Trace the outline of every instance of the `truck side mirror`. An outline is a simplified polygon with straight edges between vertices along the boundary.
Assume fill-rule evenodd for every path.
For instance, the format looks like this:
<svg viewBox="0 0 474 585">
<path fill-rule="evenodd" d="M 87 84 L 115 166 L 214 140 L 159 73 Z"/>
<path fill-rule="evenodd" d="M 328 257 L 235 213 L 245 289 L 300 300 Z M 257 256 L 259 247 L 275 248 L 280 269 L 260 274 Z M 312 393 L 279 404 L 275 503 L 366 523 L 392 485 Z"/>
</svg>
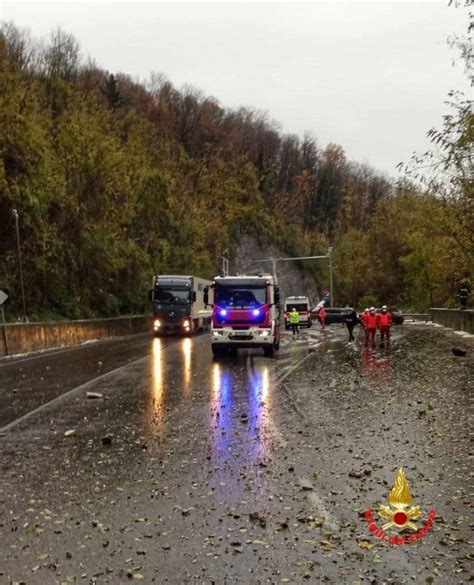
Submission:
<svg viewBox="0 0 474 585">
<path fill-rule="evenodd" d="M 274 290 L 274 302 L 275 304 L 279 304 L 280 302 L 280 291 L 279 287 L 275 287 Z"/>
<path fill-rule="evenodd" d="M 154 289 L 150 289 L 148 293 L 148 297 L 150 302 L 153 302 L 154 300 Z"/>
<path fill-rule="evenodd" d="M 209 303 L 209 289 L 210 288 L 206 287 L 204 289 L 204 296 L 203 294 L 204 304 L 207 306 Z"/>
<path fill-rule="evenodd" d="M 196 291 L 192 291 L 192 302 L 196 302 Z"/>
</svg>

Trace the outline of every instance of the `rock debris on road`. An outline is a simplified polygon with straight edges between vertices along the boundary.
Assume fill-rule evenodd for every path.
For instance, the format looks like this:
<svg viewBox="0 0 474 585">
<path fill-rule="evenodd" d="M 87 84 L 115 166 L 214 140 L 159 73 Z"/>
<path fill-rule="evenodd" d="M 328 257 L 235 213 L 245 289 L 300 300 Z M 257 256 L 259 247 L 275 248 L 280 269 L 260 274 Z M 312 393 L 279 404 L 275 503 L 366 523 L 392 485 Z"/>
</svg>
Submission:
<svg viewBox="0 0 474 585">
<path fill-rule="evenodd" d="M 0 385 L 0 399 L 8 411 L 8 428 L 0 439 L 0 582 L 35 584 L 90 583 L 254 584 L 275 583 L 468 583 L 470 554 L 469 441 L 470 422 L 469 397 L 473 377 L 472 340 L 455 341 L 449 333 L 431 328 L 406 326 L 396 331 L 390 348 L 365 349 L 360 339 L 348 346 L 345 328 L 305 330 L 296 341 L 286 335 L 276 360 L 248 352 L 217 361 L 212 359 L 207 335 L 187 339 L 142 339 L 127 351 L 121 342 L 122 360 L 131 363 L 103 375 L 96 366 L 113 356 L 113 342 L 95 350 L 94 360 L 76 355 L 83 364 L 79 390 L 59 379 L 61 359 L 73 359 L 74 351 L 10 366 Z M 436 522 L 423 539 L 397 547 L 372 536 L 363 513 L 386 503 L 398 467 L 404 467 L 415 505 L 436 510 Z M 47 366 L 55 371 L 54 392 L 38 381 L 43 402 L 38 402 L 33 379 Z M 29 384 L 17 385 L 25 402 L 10 409 L 16 377 L 27 364 Z M 466 357 L 456 357 L 451 351 L 454 344 L 467 351 Z M 64 399 L 40 406 L 65 391 Z M 11 425 L 30 408 L 34 414 Z"/>
</svg>

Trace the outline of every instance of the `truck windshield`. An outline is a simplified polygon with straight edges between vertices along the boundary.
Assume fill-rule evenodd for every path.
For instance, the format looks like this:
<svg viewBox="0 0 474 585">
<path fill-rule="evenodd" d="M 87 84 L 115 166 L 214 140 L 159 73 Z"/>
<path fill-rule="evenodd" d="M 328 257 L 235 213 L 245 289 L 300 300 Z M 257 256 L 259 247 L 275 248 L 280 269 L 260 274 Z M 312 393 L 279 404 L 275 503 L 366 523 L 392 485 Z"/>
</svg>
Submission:
<svg viewBox="0 0 474 585">
<path fill-rule="evenodd" d="M 190 300 L 190 292 L 189 288 L 170 287 L 160 286 L 156 286 L 154 297 L 156 302 L 160 304 L 175 304 L 182 305 L 189 304 Z"/>
<path fill-rule="evenodd" d="M 259 307 L 267 302 L 266 299 L 266 288 L 228 287 L 216 286 L 215 291 L 215 304 L 221 307 L 233 309 L 251 309 Z"/>
</svg>

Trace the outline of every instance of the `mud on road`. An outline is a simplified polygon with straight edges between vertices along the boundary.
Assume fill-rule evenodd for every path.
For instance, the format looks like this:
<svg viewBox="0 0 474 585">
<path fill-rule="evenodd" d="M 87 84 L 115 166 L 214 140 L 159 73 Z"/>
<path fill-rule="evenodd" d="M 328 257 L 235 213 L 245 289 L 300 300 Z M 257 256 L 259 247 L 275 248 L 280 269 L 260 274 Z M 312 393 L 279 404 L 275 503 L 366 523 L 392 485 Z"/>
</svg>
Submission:
<svg viewBox="0 0 474 585">
<path fill-rule="evenodd" d="M 71 583 L 203 583 L 207 584 L 314 583 L 468 583 L 470 525 L 469 474 L 470 393 L 473 376 L 473 343 L 433 328 L 404 326 L 396 331 L 390 348 L 365 349 L 360 339 L 348 346 L 344 328 L 310 329 L 294 340 L 286 333 L 277 359 L 269 359 L 247 351 L 226 360 L 213 361 L 207 335 L 181 340 L 165 339 L 149 340 L 125 359 L 131 362 L 100 377 L 91 370 L 90 382 L 7 429 L 0 438 L 0 582 L 36 584 Z M 435 524 L 423 539 L 400 547 L 379 540 L 370 534 L 363 512 L 386 503 L 398 467 L 404 467 L 415 505 L 436 510 Z M 450 352 L 454 344 L 470 350 L 466 358 L 457 358 Z M 87 399 L 87 392 L 98 394 L 99 398 Z M 36 373 L 45 365 L 37 359 Z M 102 361 L 99 348 L 95 360 Z"/>
</svg>

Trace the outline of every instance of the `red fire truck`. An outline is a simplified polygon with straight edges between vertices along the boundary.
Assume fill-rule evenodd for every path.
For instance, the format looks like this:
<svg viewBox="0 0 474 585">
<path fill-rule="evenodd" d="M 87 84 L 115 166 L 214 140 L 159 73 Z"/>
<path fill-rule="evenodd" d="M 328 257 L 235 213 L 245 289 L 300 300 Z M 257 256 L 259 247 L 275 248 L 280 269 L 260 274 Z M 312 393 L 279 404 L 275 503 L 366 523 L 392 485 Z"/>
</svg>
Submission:
<svg viewBox="0 0 474 585">
<path fill-rule="evenodd" d="M 204 302 L 212 306 L 211 342 L 213 355 L 219 355 L 235 348 L 262 348 L 266 356 L 270 356 L 279 348 L 280 338 L 280 293 L 274 277 L 270 275 L 259 275 L 257 276 L 236 276 L 216 277 L 210 287 L 205 291 Z"/>
</svg>

